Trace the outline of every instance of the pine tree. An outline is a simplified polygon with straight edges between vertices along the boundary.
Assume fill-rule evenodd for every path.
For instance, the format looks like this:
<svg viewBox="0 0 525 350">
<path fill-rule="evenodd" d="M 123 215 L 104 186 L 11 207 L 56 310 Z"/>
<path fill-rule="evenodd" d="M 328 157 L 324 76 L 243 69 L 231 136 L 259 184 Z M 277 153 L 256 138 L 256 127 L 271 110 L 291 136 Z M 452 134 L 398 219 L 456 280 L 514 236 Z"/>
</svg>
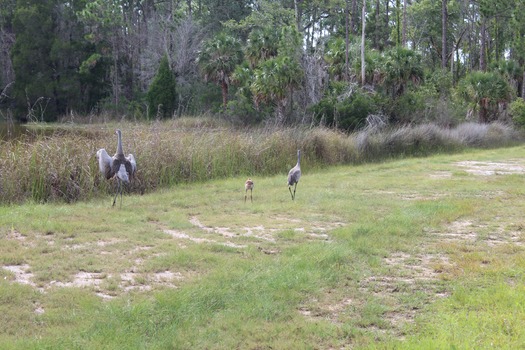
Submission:
<svg viewBox="0 0 525 350">
<path fill-rule="evenodd" d="M 16 40 L 12 52 L 13 67 L 16 75 L 14 92 L 17 108 L 20 114 L 27 112 L 26 119 L 51 120 L 56 118 L 56 106 L 54 102 L 54 65 L 50 58 L 50 54 L 54 38 L 52 14 L 53 6 L 52 2 L 43 2 L 35 0 L 18 1 L 12 25 L 16 34 Z"/>
<path fill-rule="evenodd" d="M 157 73 L 147 92 L 147 102 L 149 106 L 149 110 L 148 117 L 151 118 L 157 116 L 164 118 L 172 116 L 177 105 L 176 84 L 175 76 L 170 68 L 168 60 L 165 55 L 161 60 Z"/>
</svg>

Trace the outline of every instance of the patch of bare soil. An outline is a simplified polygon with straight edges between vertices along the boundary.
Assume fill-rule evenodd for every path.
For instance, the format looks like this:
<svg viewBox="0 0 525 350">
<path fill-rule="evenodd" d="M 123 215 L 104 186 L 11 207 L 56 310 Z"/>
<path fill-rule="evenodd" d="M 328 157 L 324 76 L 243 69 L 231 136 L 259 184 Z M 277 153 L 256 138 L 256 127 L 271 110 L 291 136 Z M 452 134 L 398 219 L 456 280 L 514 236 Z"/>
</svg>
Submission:
<svg viewBox="0 0 525 350">
<path fill-rule="evenodd" d="M 424 304 L 432 302 L 440 298 L 448 297 L 449 292 L 442 287 L 440 280 L 448 278 L 457 268 L 445 253 L 441 253 L 443 244 L 448 245 L 471 245 L 478 244 L 488 247 L 506 244 L 517 246 L 525 246 L 524 226 L 493 222 L 489 224 L 475 222 L 471 220 L 456 220 L 438 231 L 429 231 L 430 240 L 416 252 L 397 252 L 383 259 L 385 273 L 364 278 L 359 282 L 358 289 L 360 293 L 353 295 L 360 295 L 366 298 L 370 296 L 376 297 L 389 310 L 383 314 L 383 320 L 388 326 L 367 325 L 362 326 L 368 330 L 379 333 L 388 333 L 402 339 L 404 326 L 413 322 L 418 312 L 418 305 L 410 306 L 406 302 L 412 295 L 418 295 Z M 320 319 L 329 320 L 335 323 L 342 323 L 349 317 L 357 319 L 365 301 L 361 298 L 352 299 L 342 293 L 335 293 L 329 291 L 319 300 L 311 300 L 307 306 L 302 306 L 297 310 L 301 315 L 314 321 Z"/>
<path fill-rule="evenodd" d="M 244 248 L 247 246 L 245 245 L 239 245 L 229 241 L 225 242 L 221 242 L 214 240 L 205 238 L 201 238 L 190 236 L 190 235 L 180 231 L 176 230 L 164 229 L 164 233 L 171 235 L 174 239 L 188 240 L 192 242 L 200 244 L 203 243 L 211 243 L 220 244 L 231 247 L 236 248 Z"/>
<path fill-rule="evenodd" d="M 90 288 L 100 297 L 106 299 L 110 299 L 124 292 L 137 291 L 147 291 L 151 290 L 153 286 L 163 286 L 172 288 L 176 288 L 175 282 L 182 280 L 185 277 L 179 272 L 166 271 L 151 273 L 141 273 L 133 272 L 136 268 L 135 266 L 128 272 L 109 274 L 80 271 L 73 276 L 71 281 L 66 282 L 60 281 L 52 281 L 39 288 L 33 281 L 34 276 L 31 272 L 28 264 L 23 265 L 8 265 L 1 267 L 13 274 L 13 282 L 29 285 L 36 288 L 42 293 L 46 293 L 48 289 L 57 287 L 64 288 L 72 287 L 79 288 Z M 106 285 L 110 279 L 116 281 L 116 286 L 112 288 Z M 43 313 L 43 309 L 39 307 L 38 312 Z"/>
<path fill-rule="evenodd" d="M 156 286 L 162 286 L 170 288 L 177 288 L 177 282 L 183 280 L 184 276 L 180 272 L 168 271 L 149 273 L 141 273 L 139 266 L 145 262 L 139 257 L 128 271 L 104 273 L 80 271 L 71 277 L 69 281 L 51 281 L 45 285 L 35 283 L 33 274 L 29 265 L 7 265 L 1 267 L 10 273 L 12 282 L 30 285 L 45 294 L 50 288 L 88 288 L 103 299 L 110 299 L 123 293 L 134 291 L 150 291 Z M 205 237 L 194 235 L 187 232 L 159 227 L 165 234 L 170 235 L 173 239 L 200 244 L 217 244 L 239 249 L 247 248 L 246 237 L 254 239 L 250 244 L 256 245 L 258 250 L 263 254 L 279 254 L 280 250 L 272 246 L 260 246 L 260 243 L 277 243 L 276 234 L 283 230 L 279 228 L 268 228 L 263 226 L 243 227 L 233 229 L 229 227 L 217 227 L 205 225 L 195 216 L 191 216 L 188 221 L 196 227 L 206 233 Z M 312 239 L 329 240 L 328 229 L 344 225 L 339 222 L 328 224 L 320 222 L 310 222 L 308 228 L 302 227 L 295 228 L 296 232 L 304 233 L 305 237 Z M 67 245 L 62 249 L 75 250 L 97 250 L 102 254 L 109 254 L 105 249 L 115 244 L 121 243 L 121 239 L 111 239 Z M 17 231 L 11 231 L 6 238 L 16 240 L 26 245 L 31 242 Z M 150 247 L 136 247 L 126 253 L 132 255 L 151 248 Z M 41 313 L 45 311 L 40 307 L 36 307 L 34 312 Z M 52 238 L 48 238 L 48 245 L 54 245 Z M 302 220 L 296 220 L 297 226 L 302 226 Z M 234 241 L 238 239 L 243 239 L 242 243 Z M 181 242 L 181 247 L 185 247 Z"/>
<path fill-rule="evenodd" d="M 192 225 L 196 226 L 205 231 L 209 233 L 214 233 L 227 237 L 232 238 L 230 237 L 235 237 L 235 233 L 231 232 L 231 229 L 227 227 L 212 227 L 202 224 L 196 216 L 192 216 L 189 220 Z"/>
<path fill-rule="evenodd" d="M 36 285 L 32 280 L 34 276 L 30 271 L 30 266 L 26 264 L 22 264 L 24 265 L 7 265 L 3 266 L 4 269 L 10 272 L 14 275 L 14 281 L 18 283 L 25 284 L 35 287 L 36 287 Z"/>
<path fill-rule="evenodd" d="M 460 220 L 450 223 L 443 232 L 431 232 L 438 237 L 440 242 L 453 243 L 472 244 L 476 243 L 483 244 L 490 247 L 506 244 L 510 244 L 521 247 L 525 246 L 525 237 L 522 232 L 524 228 L 519 225 L 515 226 L 497 222 L 497 217 L 490 226 L 486 223 L 475 223 L 470 220 Z"/>
<path fill-rule="evenodd" d="M 24 242 L 26 241 L 26 237 L 19 232 L 15 230 L 11 230 L 7 235 L 7 239 L 15 240 L 20 242 Z"/>
<path fill-rule="evenodd" d="M 28 238 L 16 230 L 12 229 L 7 234 L 5 239 L 12 240 L 19 242 L 22 246 L 30 247 L 34 247 L 35 243 L 30 240 L 26 239 Z"/>
<path fill-rule="evenodd" d="M 165 233 L 169 234 L 175 238 L 189 240 L 195 243 L 213 243 L 226 245 L 238 248 L 244 248 L 248 246 L 244 244 L 238 244 L 231 242 L 233 240 L 245 237 L 253 238 L 257 241 L 275 243 L 277 242 L 275 235 L 284 229 L 278 228 L 270 228 L 262 226 L 244 227 L 234 229 L 229 227 L 217 227 L 205 225 L 195 216 L 192 216 L 188 219 L 191 224 L 207 233 L 212 234 L 211 238 L 200 238 L 194 237 L 185 232 L 163 229 Z M 305 223 L 301 219 L 276 218 L 276 221 L 287 221 L 294 222 L 298 227 L 294 228 L 294 232 L 304 233 L 305 236 L 312 239 L 329 240 L 328 231 L 337 227 L 344 225 L 344 223 L 338 222 L 333 223 L 311 222 L 308 223 L 308 229 L 300 226 Z M 225 242 L 215 239 L 213 235 L 217 237 L 221 236 L 230 240 Z"/>
<path fill-rule="evenodd" d="M 432 178 L 441 179 L 447 178 L 451 178 L 452 176 L 452 172 L 448 171 L 438 171 L 428 175 Z"/>
<path fill-rule="evenodd" d="M 517 160 L 510 160 L 505 162 L 499 162 L 467 161 L 457 162 L 456 165 L 462 168 L 467 172 L 475 175 L 486 176 L 497 175 L 520 174 L 525 174 L 525 165 L 521 161 Z"/>
</svg>

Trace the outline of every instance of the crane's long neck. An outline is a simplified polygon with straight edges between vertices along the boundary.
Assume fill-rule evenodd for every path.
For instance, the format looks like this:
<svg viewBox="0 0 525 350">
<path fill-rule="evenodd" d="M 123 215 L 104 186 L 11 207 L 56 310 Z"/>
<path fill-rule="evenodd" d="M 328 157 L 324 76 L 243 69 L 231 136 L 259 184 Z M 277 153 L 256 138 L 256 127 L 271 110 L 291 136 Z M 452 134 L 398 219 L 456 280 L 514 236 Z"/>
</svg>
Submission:
<svg viewBox="0 0 525 350">
<path fill-rule="evenodd" d="M 122 140 L 121 131 L 119 130 L 117 130 L 118 141 L 117 146 L 117 154 L 121 154 L 123 155 Z"/>
<path fill-rule="evenodd" d="M 300 166 L 300 157 L 301 153 L 302 152 L 298 151 L 297 156 L 298 156 L 297 165 Z"/>
</svg>

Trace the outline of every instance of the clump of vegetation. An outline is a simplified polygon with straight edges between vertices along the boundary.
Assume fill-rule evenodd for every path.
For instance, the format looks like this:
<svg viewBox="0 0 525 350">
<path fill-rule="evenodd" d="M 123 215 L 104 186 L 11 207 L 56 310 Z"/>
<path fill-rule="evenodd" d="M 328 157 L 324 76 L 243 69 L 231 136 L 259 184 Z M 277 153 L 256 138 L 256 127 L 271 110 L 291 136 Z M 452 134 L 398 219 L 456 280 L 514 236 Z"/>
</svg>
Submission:
<svg viewBox="0 0 525 350">
<path fill-rule="evenodd" d="M 157 74 L 150 87 L 146 97 L 149 106 L 148 113 L 148 118 L 157 117 L 165 118 L 170 117 L 173 115 L 175 109 L 177 98 L 175 77 L 169 65 L 168 59 L 165 55 L 161 61 Z"/>
<path fill-rule="evenodd" d="M 147 193 L 161 187 L 171 186 L 178 183 L 195 182 L 240 175 L 261 176 L 284 173 L 294 164 L 297 149 L 302 149 L 304 169 L 314 169 L 337 164 L 353 164 L 404 156 L 419 156 L 439 152 L 457 151 L 469 147 L 494 147 L 508 145 L 519 140 L 519 133 L 504 124 L 463 124 L 453 129 L 449 129 L 430 124 L 392 128 L 371 127 L 352 134 L 321 128 L 256 128 L 241 130 L 230 126 L 226 123 L 211 119 L 182 118 L 174 120 L 137 125 L 129 123 L 122 123 L 124 151 L 135 155 L 138 165 L 137 177 L 128 190 L 135 193 Z M 95 156 L 97 149 L 106 148 L 110 153 L 117 147 L 112 124 L 103 124 L 89 129 L 60 129 L 49 135 L 36 136 L 34 140 L 28 139 L 0 144 L 0 196 L 3 202 L 19 202 L 30 199 L 38 202 L 57 201 L 72 202 L 114 191 L 114 184 L 106 181 L 100 176 Z"/>
<path fill-rule="evenodd" d="M 521 127 L 525 127 L 525 102 L 522 98 L 518 98 L 510 104 L 510 113 L 515 124 Z"/>
<path fill-rule="evenodd" d="M 335 83 L 330 94 L 325 97 L 318 103 L 311 108 L 314 115 L 314 120 L 321 125 L 335 127 L 348 131 L 355 130 L 365 125 L 368 115 L 379 112 L 377 109 L 377 98 L 372 94 L 367 92 L 362 89 L 358 88 L 356 84 L 347 85 L 343 84 Z"/>
</svg>

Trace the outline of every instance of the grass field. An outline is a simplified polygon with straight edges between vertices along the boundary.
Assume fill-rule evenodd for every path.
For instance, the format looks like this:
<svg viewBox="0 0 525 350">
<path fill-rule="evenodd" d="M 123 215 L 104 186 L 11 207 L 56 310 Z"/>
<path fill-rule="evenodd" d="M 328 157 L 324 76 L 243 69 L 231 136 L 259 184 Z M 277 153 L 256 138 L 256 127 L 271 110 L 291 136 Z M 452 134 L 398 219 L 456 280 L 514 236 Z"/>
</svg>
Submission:
<svg viewBox="0 0 525 350">
<path fill-rule="evenodd" d="M 286 185 L 286 169 L 280 175 L 255 179 L 254 203 L 244 203 L 244 177 L 175 186 L 145 195 L 125 195 L 121 207 L 111 208 L 111 197 L 72 204 L 27 204 L 0 207 L 0 319 L 0 348 L 17 349 L 427 349 L 513 349 L 525 346 L 525 235 L 524 146 L 407 159 L 364 165 L 309 169 L 308 156 L 302 164 L 303 175 L 297 189 L 296 201 L 292 201 Z"/>
</svg>

